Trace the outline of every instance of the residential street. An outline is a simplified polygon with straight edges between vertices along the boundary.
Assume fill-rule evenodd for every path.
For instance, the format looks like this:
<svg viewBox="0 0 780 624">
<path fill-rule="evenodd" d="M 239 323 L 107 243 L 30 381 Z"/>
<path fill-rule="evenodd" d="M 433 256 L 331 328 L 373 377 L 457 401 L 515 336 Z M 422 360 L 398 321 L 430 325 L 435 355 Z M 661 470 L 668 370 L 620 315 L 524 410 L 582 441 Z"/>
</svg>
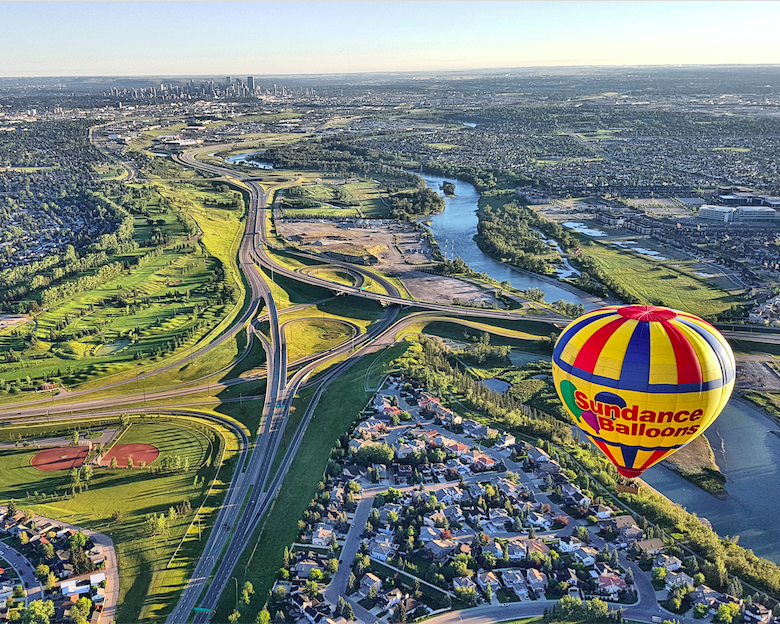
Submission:
<svg viewBox="0 0 780 624">
<path fill-rule="evenodd" d="M 33 568 L 26 558 L 13 548 L 0 541 L 0 556 L 8 562 L 16 571 L 19 575 L 25 588 L 28 602 L 39 599 L 43 597 L 43 589 L 35 576 Z"/>
</svg>

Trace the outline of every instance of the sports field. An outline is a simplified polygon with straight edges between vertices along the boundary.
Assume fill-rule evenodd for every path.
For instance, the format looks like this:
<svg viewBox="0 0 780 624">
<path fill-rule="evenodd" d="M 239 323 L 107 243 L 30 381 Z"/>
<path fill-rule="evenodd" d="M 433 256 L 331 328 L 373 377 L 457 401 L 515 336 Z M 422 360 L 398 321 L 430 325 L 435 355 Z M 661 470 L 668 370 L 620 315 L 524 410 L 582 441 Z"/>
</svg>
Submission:
<svg viewBox="0 0 780 624">
<path fill-rule="evenodd" d="M 120 445 L 150 445 L 160 450 L 160 462 L 167 456 L 172 467 L 179 457 L 179 468 L 155 472 L 138 468 L 139 460 L 135 461 L 136 469 L 129 470 L 119 462 L 120 469 L 96 468 L 87 488 L 73 496 L 61 496 L 71 490 L 69 471 L 46 472 L 32 468 L 31 461 L 38 451 L 29 447 L 0 452 L 0 496 L 5 501 L 14 499 L 21 508 L 30 508 L 43 515 L 102 532 L 111 533 L 116 546 L 120 570 L 119 622 L 150 621 L 166 613 L 197 555 L 198 543 L 187 547 L 171 570 L 166 568 L 176 546 L 194 517 L 192 513 L 172 519 L 165 534 L 154 536 L 147 532 L 145 524 L 148 513 L 169 514 L 170 510 L 187 502 L 196 510 L 208 490 L 222 445 L 216 442 L 222 438 L 206 424 L 180 420 L 169 420 L 164 417 L 135 422 L 118 441 Z M 110 518 L 114 512 L 121 512 L 121 521 L 116 523 Z M 210 528 L 207 516 L 203 523 L 204 530 Z M 222 468 L 227 476 L 232 465 Z"/>
</svg>

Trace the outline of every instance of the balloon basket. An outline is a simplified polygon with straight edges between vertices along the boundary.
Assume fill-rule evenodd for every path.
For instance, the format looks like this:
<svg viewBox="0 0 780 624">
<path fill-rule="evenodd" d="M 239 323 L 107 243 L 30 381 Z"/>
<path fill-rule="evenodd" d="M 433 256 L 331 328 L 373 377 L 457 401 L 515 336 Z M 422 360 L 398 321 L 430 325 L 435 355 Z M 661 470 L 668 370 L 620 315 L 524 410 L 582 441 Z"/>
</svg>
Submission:
<svg viewBox="0 0 780 624">
<path fill-rule="evenodd" d="M 638 494 L 640 490 L 641 484 L 638 480 L 622 477 L 618 479 L 616 486 L 617 491 L 623 493 Z"/>
</svg>

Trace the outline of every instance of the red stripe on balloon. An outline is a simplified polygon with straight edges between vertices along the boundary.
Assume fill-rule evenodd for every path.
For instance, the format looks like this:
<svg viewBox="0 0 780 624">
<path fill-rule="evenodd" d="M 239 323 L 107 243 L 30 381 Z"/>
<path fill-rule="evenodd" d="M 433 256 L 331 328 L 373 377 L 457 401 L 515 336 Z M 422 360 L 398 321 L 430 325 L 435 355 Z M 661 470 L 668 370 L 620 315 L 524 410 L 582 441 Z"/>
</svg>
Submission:
<svg viewBox="0 0 780 624">
<path fill-rule="evenodd" d="M 602 351 L 607 342 L 612 336 L 624 323 L 628 322 L 629 319 L 621 317 L 598 329 L 584 344 L 578 354 L 573 364 L 574 367 L 588 373 L 593 373 Z"/>
<path fill-rule="evenodd" d="M 653 452 L 650 457 L 639 470 L 642 471 L 646 470 L 648 467 L 671 451 L 668 449 L 660 449 Z"/>
<path fill-rule="evenodd" d="M 698 358 L 692 346 L 685 338 L 678 328 L 668 321 L 665 321 L 661 323 L 666 331 L 672 345 L 677 366 L 677 384 L 696 383 L 701 383 L 703 379 L 701 368 Z"/>
<path fill-rule="evenodd" d="M 592 440 L 604 454 L 606 454 L 613 464 L 620 466 L 622 462 L 617 461 L 615 457 L 609 449 L 608 445 L 601 441 L 591 438 Z"/>
</svg>

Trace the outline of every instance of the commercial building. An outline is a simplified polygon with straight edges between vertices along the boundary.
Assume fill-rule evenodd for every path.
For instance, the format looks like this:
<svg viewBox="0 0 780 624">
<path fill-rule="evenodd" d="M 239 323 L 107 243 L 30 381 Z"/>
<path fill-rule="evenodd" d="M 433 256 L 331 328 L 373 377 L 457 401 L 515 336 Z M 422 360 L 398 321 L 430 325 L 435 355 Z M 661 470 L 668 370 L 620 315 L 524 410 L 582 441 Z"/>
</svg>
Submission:
<svg viewBox="0 0 780 624">
<path fill-rule="evenodd" d="M 726 223 L 732 220 L 735 210 L 735 209 L 731 207 L 708 205 L 702 205 L 699 209 L 699 218 L 701 219 L 714 220 Z"/>
<path fill-rule="evenodd" d="M 777 219 L 777 212 L 774 208 L 757 206 L 740 206 L 736 208 L 733 220 L 745 222 L 749 221 L 753 222 L 758 221 L 773 221 Z"/>
</svg>

